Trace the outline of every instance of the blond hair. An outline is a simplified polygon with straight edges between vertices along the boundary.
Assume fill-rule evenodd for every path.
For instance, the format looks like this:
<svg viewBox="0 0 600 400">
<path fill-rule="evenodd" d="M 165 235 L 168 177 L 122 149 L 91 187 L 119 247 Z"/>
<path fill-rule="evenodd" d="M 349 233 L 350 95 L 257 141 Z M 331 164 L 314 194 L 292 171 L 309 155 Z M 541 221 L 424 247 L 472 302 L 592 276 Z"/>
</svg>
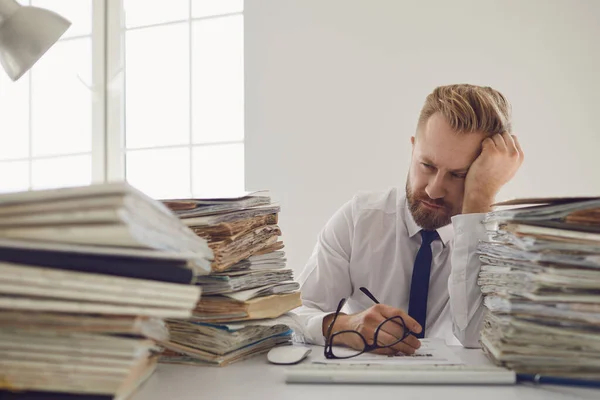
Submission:
<svg viewBox="0 0 600 400">
<path fill-rule="evenodd" d="M 511 106 L 505 97 L 499 92 L 489 87 L 478 86 L 467 84 L 457 84 L 453 85 L 436 87 L 433 92 L 427 96 L 425 103 L 421 111 L 418 123 L 417 130 L 421 128 L 434 113 L 440 112 L 455 132 L 465 133 L 472 132 L 482 132 L 491 136 L 495 134 L 506 132 L 511 133 Z"/>
</svg>

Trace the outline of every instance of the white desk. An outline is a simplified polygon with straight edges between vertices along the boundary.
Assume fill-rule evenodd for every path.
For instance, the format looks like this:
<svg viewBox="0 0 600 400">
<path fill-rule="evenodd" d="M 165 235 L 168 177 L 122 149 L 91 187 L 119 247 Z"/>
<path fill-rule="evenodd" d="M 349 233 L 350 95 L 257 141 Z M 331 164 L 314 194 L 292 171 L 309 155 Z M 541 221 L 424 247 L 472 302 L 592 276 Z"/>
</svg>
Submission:
<svg viewBox="0 0 600 400">
<path fill-rule="evenodd" d="M 287 367 L 268 364 L 265 354 L 222 368 L 185 366 L 181 365 L 160 365 L 155 373 L 142 387 L 132 400 L 199 400 L 204 399 L 225 400 L 234 399 L 255 400 L 286 399 L 295 400 L 415 400 L 420 399 L 429 400 L 512 400 L 516 399 L 533 400 L 600 399 L 600 390 L 545 386 L 535 387 L 528 385 L 502 386 L 407 386 L 399 385 L 289 384 L 285 384 L 283 370 Z M 489 363 L 480 350 L 467 350 L 457 346 L 456 351 L 464 362 L 482 364 Z M 313 353 L 323 351 L 323 347 L 313 347 Z"/>
</svg>

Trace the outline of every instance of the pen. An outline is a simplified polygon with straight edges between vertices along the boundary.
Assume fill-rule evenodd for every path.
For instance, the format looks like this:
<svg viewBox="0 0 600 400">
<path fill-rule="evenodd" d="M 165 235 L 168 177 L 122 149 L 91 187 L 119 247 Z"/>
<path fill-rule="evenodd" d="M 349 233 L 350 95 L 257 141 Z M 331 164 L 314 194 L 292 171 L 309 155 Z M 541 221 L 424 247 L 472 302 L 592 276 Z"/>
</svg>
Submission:
<svg viewBox="0 0 600 400">
<path fill-rule="evenodd" d="M 596 388 L 600 388 L 600 381 L 594 380 L 590 380 L 575 378 L 571 378 L 551 376 L 547 376 L 539 374 L 517 374 L 516 378 L 518 383 L 525 382 L 532 382 L 538 384 L 549 384 L 571 386 L 583 387 Z"/>
</svg>

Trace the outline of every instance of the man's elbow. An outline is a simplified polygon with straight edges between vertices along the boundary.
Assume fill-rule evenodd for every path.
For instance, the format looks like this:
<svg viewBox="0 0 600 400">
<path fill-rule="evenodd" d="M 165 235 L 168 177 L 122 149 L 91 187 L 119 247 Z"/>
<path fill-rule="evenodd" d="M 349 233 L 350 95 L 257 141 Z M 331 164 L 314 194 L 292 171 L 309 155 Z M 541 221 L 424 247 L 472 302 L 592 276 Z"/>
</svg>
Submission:
<svg viewBox="0 0 600 400">
<path fill-rule="evenodd" d="M 481 330 L 483 327 L 483 319 L 481 318 L 481 314 L 478 314 L 474 316 L 464 329 L 460 329 L 455 323 L 452 324 L 452 328 L 454 335 L 463 346 L 468 349 L 477 349 L 481 348 L 481 343 L 479 339 L 481 335 Z"/>
<path fill-rule="evenodd" d="M 466 326 L 462 329 L 455 323 L 452 324 L 452 328 L 454 335 L 465 348 L 470 349 L 477 349 L 481 348 L 481 343 L 479 339 L 481 335 L 481 330 L 483 327 L 483 322 L 482 313 L 479 312 L 474 315 Z"/>
<path fill-rule="evenodd" d="M 480 337 L 480 330 L 478 326 L 477 329 L 469 329 L 469 327 L 461 331 L 455 324 L 453 328 L 455 337 L 459 340 L 463 347 L 468 348 L 481 348 Z"/>
</svg>

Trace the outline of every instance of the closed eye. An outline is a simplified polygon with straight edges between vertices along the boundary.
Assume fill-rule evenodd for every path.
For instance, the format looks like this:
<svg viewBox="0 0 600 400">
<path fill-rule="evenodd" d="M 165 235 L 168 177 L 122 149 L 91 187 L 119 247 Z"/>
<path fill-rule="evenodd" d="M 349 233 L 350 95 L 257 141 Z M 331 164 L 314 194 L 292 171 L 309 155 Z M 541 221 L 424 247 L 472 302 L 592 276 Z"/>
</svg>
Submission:
<svg viewBox="0 0 600 400">
<path fill-rule="evenodd" d="M 452 176 L 457 179 L 464 179 L 466 178 L 466 174 L 456 173 L 451 173 Z"/>
<path fill-rule="evenodd" d="M 433 170 L 434 169 L 436 168 L 432 165 L 425 163 L 421 163 L 425 168 Z"/>
</svg>

